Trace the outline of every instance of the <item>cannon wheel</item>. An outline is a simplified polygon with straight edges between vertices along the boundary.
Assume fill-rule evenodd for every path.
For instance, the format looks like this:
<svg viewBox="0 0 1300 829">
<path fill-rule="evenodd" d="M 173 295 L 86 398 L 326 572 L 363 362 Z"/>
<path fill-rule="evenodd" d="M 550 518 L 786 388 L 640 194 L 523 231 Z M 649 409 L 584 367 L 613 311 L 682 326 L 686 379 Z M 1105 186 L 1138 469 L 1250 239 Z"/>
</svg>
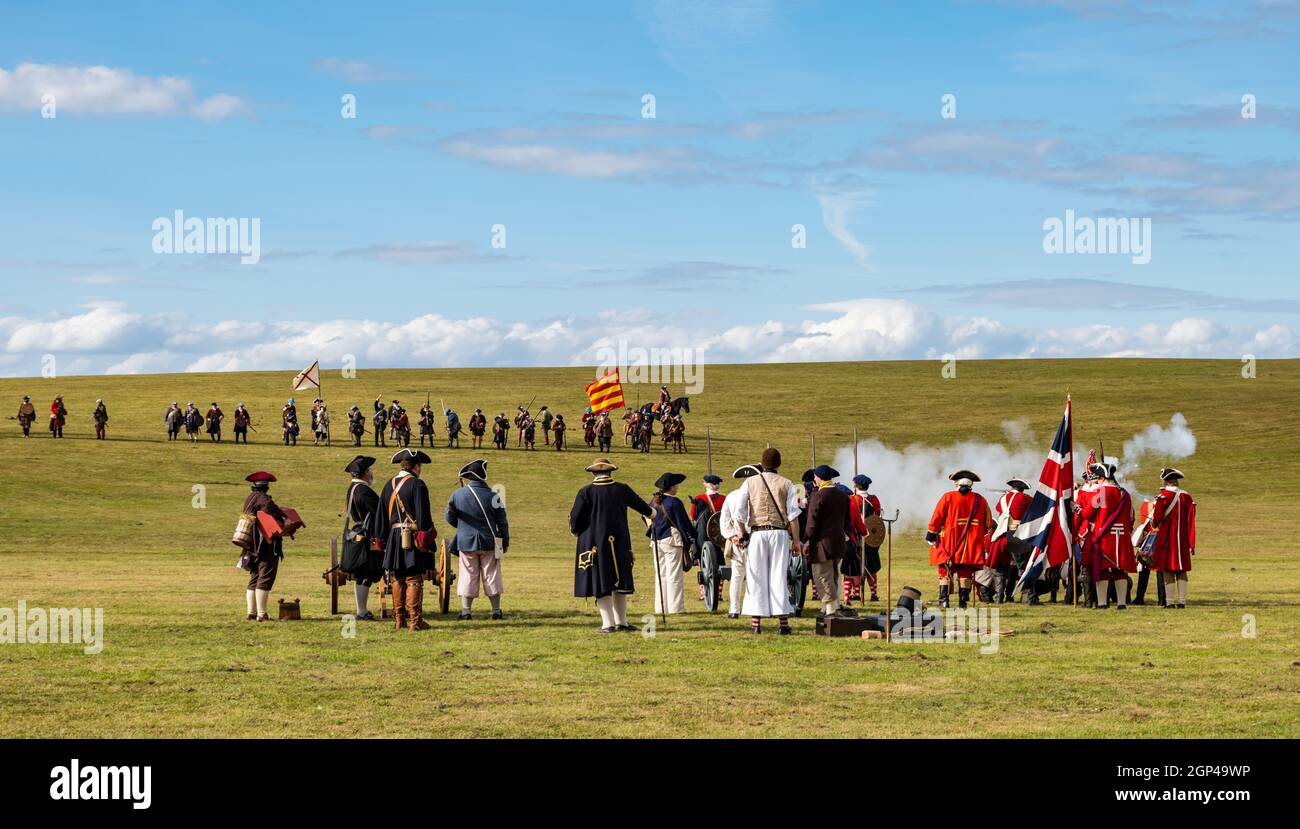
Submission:
<svg viewBox="0 0 1300 829">
<path fill-rule="evenodd" d="M 439 563 L 438 570 L 440 575 L 439 584 L 439 602 L 440 612 L 445 615 L 449 612 L 452 593 L 451 589 L 453 578 L 451 555 L 448 550 L 445 540 L 440 540 L 439 547 Z"/>
<path fill-rule="evenodd" d="M 788 580 L 788 587 L 791 604 L 794 609 L 794 616 L 801 616 L 804 608 L 808 584 L 811 579 L 811 571 L 807 559 L 801 557 L 797 569 L 797 574 Z"/>
<path fill-rule="evenodd" d="M 706 540 L 702 545 L 701 564 L 701 575 L 705 590 L 705 604 L 708 612 L 716 612 L 718 604 L 718 597 L 721 581 L 717 560 L 717 550 L 711 541 Z"/>
</svg>

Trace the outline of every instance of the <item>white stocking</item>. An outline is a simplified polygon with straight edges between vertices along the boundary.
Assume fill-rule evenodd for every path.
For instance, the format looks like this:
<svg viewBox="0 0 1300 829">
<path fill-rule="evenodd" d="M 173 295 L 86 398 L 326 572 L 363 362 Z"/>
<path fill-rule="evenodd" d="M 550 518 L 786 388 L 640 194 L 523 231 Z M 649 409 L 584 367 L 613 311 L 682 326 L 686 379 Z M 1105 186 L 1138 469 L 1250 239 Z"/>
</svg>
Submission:
<svg viewBox="0 0 1300 829">
<path fill-rule="evenodd" d="M 355 596 L 357 608 L 357 616 L 364 616 L 367 612 L 367 605 L 368 601 L 369 585 L 364 585 L 360 583 L 355 583 Z"/>
<path fill-rule="evenodd" d="M 249 588 L 246 592 L 247 613 L 250 615 L 256 615 L 255 591 Z"/>
<path fill-rule="evenodd" d="M 1098 606 L 1104 608 L 1108 606 L 1108 594 L 1110 582 L 1109 580 L 1100 579 L 1095 582 L 1096 598 Z"/>
<path fill-rule="evenodd" d="M 614 599 L 612 595 L 598 598 L 596 604 L 601 617 L 602 628 L 609 628 L 615 626 L 613 605 Z"/>
<path fill-rule="evenodd" d="M 257 611 L 259 615 L 266 615 L 269 597 L 269 590 L 257 589 L 255 592 Z"/>
<path fill-rule="evenodd" d="M 613 613 L 615 625 L 628 625 L 627 614 L 628 594 L 615 592 L 613 595 Z"/>
<path fill-rule="evenodd" d="M 1126 577 L 1124 581 L 1116 580 L 1116 587 L 1117 605 L 1125 608 L 1127 599 L 1127 592 L 1130 580 Z"/>
</svg>

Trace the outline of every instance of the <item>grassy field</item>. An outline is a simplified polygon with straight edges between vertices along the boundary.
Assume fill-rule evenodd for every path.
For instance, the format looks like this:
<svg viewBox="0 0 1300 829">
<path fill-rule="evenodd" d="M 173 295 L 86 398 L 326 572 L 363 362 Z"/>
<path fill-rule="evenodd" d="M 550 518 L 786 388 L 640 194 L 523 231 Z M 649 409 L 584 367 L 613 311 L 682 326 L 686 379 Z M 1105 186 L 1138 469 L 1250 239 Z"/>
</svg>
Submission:
<svg viewBox="0 0 1300 829">
<path fill-rule="evenodd" d="M 1017 631 L 988 656 L 972 645 L 906 644 L 815 637 L 811 616 L 796 620 L 794 637 L 749 636 L 745 622 L 705 613 L 688 574 L 688 608 L 654 636 L 598 636 L 594 604 L 572 597 L 573 540 L 567 530 L 567 512 L 593 454 L 579 447 L 565 453 L 486 450 L 493 482 L 505 483 L 514 542 L 506 561 L 506 622 L 433 616 L 431 632 L 394 632 L 388 623 L 361 623 L 356 638 L 343 638 L 322 579 L 330 537 L 340 530 L 350 439 L 328 448 L 280 446 L 276 422 L 292 372 L 0 380 L 0 399 L 14 412 L 23 393 L 31 394 L 40 412 L 61 391 L 72 413 L 65 441 L 50 441 L 41 415 L 32 439 L 23 440 L 14 421 L 1 421 L 0 606 L 103 607 L 106 647 L 96 656 L 67 645 L 0 645 L 0 737 L 473 736 L 757 737 L 854 736 L 1300 737 L 1300 606 L 1294 507 L 1300 434 L 1294 427 L 1300 362 L 1264 362 L 1256 379 L 1242 379 L 1237 361 L 1041 361 L 962 363 L 956 380 L 942 380 L 937 362 L 710 366 L 690 417 L 691 455 L 634 455 L 616 438 L 617 477 L 648 493 L 661 472 L 704 473 L 703 430 L 710 427 L 719 471 L 753 460 L 768 441 L 795 457 L 786 472 L 800 473 L 811 433 L 826 450 L 849 443 L 852 427 L 891 446 L 1003 439 L 1002 420 L 1025 416 L 1042 440 L 1055 430 L 1067 387 L 1076 401 L 1076 448 L 1104 435 L 1124 437 L 1181 410 L 1200 440 L 1195 456 L 1179 462 L 1199 503 L 1199 544 L 1187 611 L 1133 608 L 1126 614 L 1013 604 L 1002 611 L 1001 627 Z M 467 417 L 476 405 L 492 414 L 533 397 L 576 423 L 590 369 L 365 371 L 351 380 L 327 372 L 323 386 L 340 436 L 346 408 L 383 395 L 418 409 L 428 390 Z M 272 599 L 302 597 L 304 621 L 262 625 L 244 622 L 244 581 L 228 539 L 247 490 L 243 476 L 263 467 L 280 477 L 272 495 L 301 513 L 309 526 L 290 543 Z M 167 443 L 160 417 L 171 400 L 249 405 L 261 432 L 248 446 Z M 915 583 L 932 599 L 934 578 L 917 532 L 894 539 L 894 587 Z M 436 450 L 425 474 L 439 512 L 471 450 Z M 651 558 L 638 551 L 633 621 L 651 609 Z M 111 409 L 110 441 L 95 443 L 89 413 L 101 395 Z M 206 509 L 192 506 L 194 484 L 206 487 Z M 1258 623 L 1254 639 L 1241 634 L 1247 613 Z M 887 504 L 890 483 L 876 480 Z"/>
</svg>

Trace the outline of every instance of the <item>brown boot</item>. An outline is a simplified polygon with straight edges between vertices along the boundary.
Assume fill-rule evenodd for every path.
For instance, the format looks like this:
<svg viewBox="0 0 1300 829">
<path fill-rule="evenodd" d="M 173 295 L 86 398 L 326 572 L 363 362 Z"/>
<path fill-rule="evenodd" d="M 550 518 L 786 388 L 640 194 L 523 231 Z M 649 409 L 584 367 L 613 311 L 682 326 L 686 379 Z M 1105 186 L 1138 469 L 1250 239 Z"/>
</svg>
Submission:
<svg viewBox="0 0 1300 829">
<path fill-rule="evenodd" d="M 431 627 L 423 619 L 422 607 L 423 591 L 423 579 L 419 576 L 413 576 L 407 578 L 406 591 L 406 608 L 409 628 L 413 631 L 426 630 Z"/>
<path fill-rule="evenodd" d="M 407 625 L 407 612 L 405 603 L 407 599 L 406 582 L 400 577 L 394 575 L 391 580 L 392 599 L 396 630 L 401 630 Z"/>
</svg>

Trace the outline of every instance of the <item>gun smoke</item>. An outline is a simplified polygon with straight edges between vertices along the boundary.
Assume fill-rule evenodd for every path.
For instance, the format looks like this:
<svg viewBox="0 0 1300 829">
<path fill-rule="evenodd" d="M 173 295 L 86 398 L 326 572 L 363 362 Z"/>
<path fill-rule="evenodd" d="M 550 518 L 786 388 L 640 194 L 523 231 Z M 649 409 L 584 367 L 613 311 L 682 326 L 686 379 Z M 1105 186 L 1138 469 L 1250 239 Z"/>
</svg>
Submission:
<svg viewBox="0 0 1300 829">
<path fill-rule="evenodd" d="M 862 440 L 858 444 L 857 469 L 873 479 L 871 490 L 880 498 L 886 519 L 900 511 L 895 531 L 923 530 L 939 497 L 953 486 L 946 476 L 960 468 L 973 469 L 982 479 L 976 487 L 992 504 L 1006 490 L 1005 481 L 1018 476 L 1033 486 L 1038 482 L 1048 448 L 1046 440 L 1038 440 L 1023 420 L 1003 421 L 1004 443 L 965 441 L 941 447 L 912 444 L 900 450 L 892 448 L 875 439 Z M 1134 481 L 1125 479 L 1127 475 L 1141 468 L 1146 477 L 1154 477 L 1142 465 L 1144 456 L 1152 456 L 1162 463 L 1188 457 L 1195 452 L 1196 439 L 1182 413 L 1175 413 L 1167 426 L 1153 424 L 1122 443 L 1123 462 L 1107 457 L 1119 466 L 1120 484 L 1133 491 Z M 847 484 L 854 468 L 852 447 L 846 446 L 836 452 L 833 464 Z M 1083 474 L 1088 448 L 1075 446 L 1074 469 L 1077 478 Z"/>
</svg>

